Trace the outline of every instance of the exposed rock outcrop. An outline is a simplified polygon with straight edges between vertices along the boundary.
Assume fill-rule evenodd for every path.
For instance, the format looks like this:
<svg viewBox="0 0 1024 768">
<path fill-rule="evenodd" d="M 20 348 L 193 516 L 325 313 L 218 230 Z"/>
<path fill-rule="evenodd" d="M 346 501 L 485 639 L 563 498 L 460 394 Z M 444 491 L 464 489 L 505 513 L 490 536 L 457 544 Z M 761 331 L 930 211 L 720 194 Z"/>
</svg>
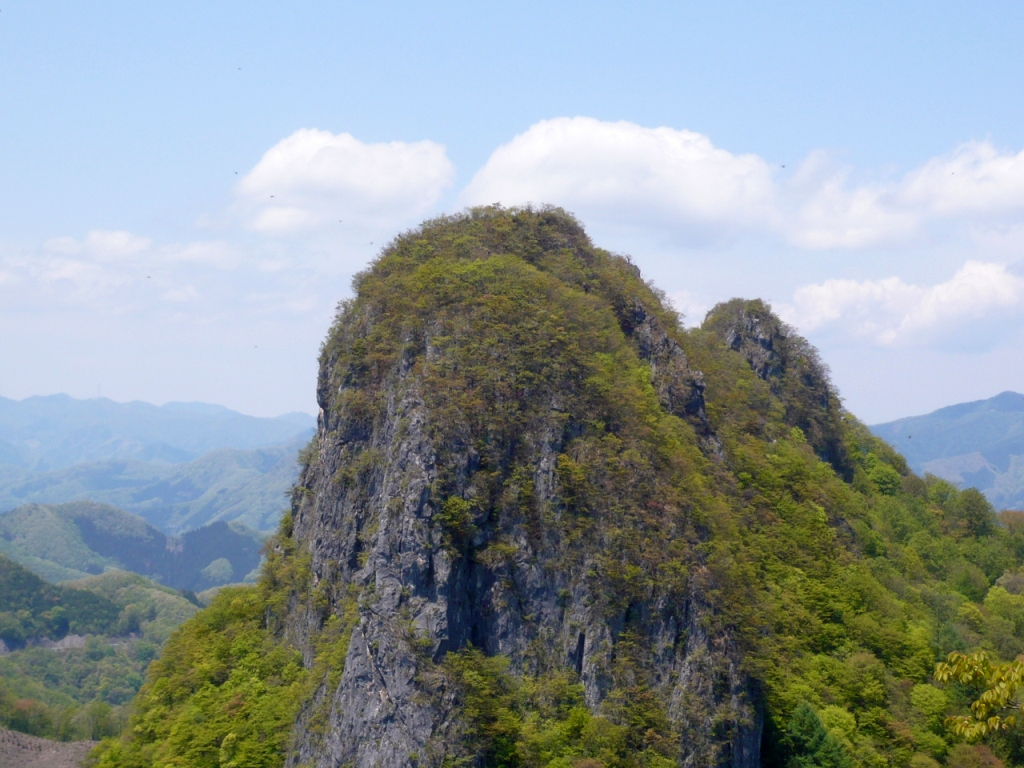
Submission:
<svg viewBox="0 0 1024 768">
<path fill-rule="evenodd" d="M 312 580 L 328 598 L 326 609 L 297 603 L 288 631 L 308 654 L 326 617 L 356 599 L 359 608 L 339 685 L 321 689 L 301 717 L 289 765 L 370 766 L 438 765 L 459 753 L 459 696 L 441 666 L 446 654 L 470 647 L 507 657 L 515 675 L 540 675 L 567 668 L 577 674 L 594 713 L 628 690 L 649 690 L 665 711 L 681 766 L 758 766 L 762 718 L 756 691 L 740 667 L 736 642 L 726 627 L 712 631 L 714 575 L 703 568 L 699 554 L 705 489 L 697 479 L 698 468 L 721 450 L 706 421 L 703 380 L 672 336 L 671 319 L 627 262 L 593 248 L 576 222 L 563 213 L 486 210 L 428 226 L 399 240 L 359 283 L 359 296 L 343 308 L 321 356 L 319 430 L 293 506 L 293 537 L 311 559 Z M 430 255 L 448 249 L 461 255 L 434 270 Z M 411 303 L 398 302 L 412 281 L 420 290 Z M 658 441 L 672 439 L 674 454 L 659 454 Z M 316 717 L 326 718 L 323 730 L 308 727 Z M 400 291 L 394 283 L 402 273 L 410 276 Z"/>
<path fill-rule="evenodd" d="M 810 344 L 773 314 L 769 306 L 760 300 L 733 299 L 715 306 L 708 314 L 702 327 L 715 333 L 732 349 L 743 355 L 757 376 L 769 384 L 773 394 L 781 400 L 785 408 L 785 423 L 801 429 L 822 460 L 830 463 L 839 475 L 849 480 L 852 476 L 852 464 L 842 440 L 842 405 L 838 394 L 830 381 L 828 369 Z"/>
</svg>

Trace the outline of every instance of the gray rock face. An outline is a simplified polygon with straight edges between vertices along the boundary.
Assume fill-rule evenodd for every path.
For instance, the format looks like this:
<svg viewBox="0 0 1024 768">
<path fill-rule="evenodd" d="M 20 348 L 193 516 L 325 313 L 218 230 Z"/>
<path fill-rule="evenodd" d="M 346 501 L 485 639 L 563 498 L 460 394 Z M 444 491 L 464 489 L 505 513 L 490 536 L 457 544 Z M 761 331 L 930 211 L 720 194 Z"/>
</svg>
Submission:
<svg viewBox="0 0 1024 768">
<path fill-rule="evenodd" d="M 705 321 L 705 325 L 718 333 L 729 347 L 743 355 L 754 372 L 763 380 L 778 385 L 785 370 L 784 350 L 786 342 L 790 335 L 790 329 L 779 321 L 765 304 L 759 301 L 746 301 L 735 299 L 714 307 Z"/>
<path fill-rule="evenodd" d="M 734 299 L 718 305 L 709 312 L 702 327 L 715 333 L 732 349 L 743 355 L 756 375 L 768 383 L 773 394 L 781 400 L 786 410 L 785 423 L 801 429 L 821 459 L 831 464 L 838 474 L 848 480 L 852 478 L 852 466 L 841 438 L 843 413 L 840 398 L 830 381 L 827 368 L 811 345 L 775 316 L 768 305 L 759 300 Z"/>
<path fill-rule="evenodd" d="M 477 442 L 454 427 L 439 428 L 443 417 L 425 367 L 451 364 L 456 332 L 439 320 L 426 335 L 410 334 L 396 363 L 370 388 L 330 350 L 359 348 L 376 321 L 372 310 L 348 307 L 335 330 L 336 342 L 323 356 L 318 395 L 321 408 L 314 452 L 300 479 L 293 511 L 293 537 L 310 556 L 313 583 L 330 597 L 326 612 L 295 609 L 288 630 L 309 658 L 326 614 L 342 612 L 345 600 L 358 593 L 358 614 L 339 685 L 321 688 L 300 719 L 288 765 L 356 768 L 439 765 L 455 746 L 460 726 L 456 694 L 439 669 L 445 654 L 469 646 L 508 657 L 511 673 L 531 675 L 567 668 L 578 674 L 588 706 L 596 712 L 614 691 L 616 654 L 624 631 L 640 632 L 648 657 L 651 687 L 663 701 L 677 737 L 680 766 L 750 768 L 758 765 L 762 723 L 757 693 L 739 667 L 737 645 L 726 631 L 707 631 L 713 575 L 696 567 L 679 592 L 651 586 L 643 595 L 616 604 L 595 572 L 597 560 L 615 546 L 601 528 L 584 544 L 569 538 L 558 521 L 569 514 L 557 464 L 582 430 L 556 387 L 539 386 L 532 395 L 529 423 L 515 434 L 515 462 L 484 474 Z M 690 423 L 705 456 L 713 460 L 721 449 L 706 422 L 701 373 L 691 369 L 681 348 L 637 299 L 619 323 L 638 359 L 650 365 L 652 385 L 664 410 Z M 446 499 L 472 502 L 472 524 L 453 534 Z M 501 504 L 489 503 L 482 473 L 500 492 Z M 671 539 L 673 531 L 638 531 L 655 542 Z M 325 727 L 313 729 L 314 709 L 326 714 Z"/>
</svg>

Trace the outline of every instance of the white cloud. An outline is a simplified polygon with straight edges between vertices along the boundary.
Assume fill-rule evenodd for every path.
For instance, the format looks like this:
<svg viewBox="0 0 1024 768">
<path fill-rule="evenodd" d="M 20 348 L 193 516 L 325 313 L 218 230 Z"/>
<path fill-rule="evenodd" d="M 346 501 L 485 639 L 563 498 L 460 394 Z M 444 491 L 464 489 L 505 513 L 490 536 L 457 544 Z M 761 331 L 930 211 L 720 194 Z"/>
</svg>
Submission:
<svg viewBox="0 0 1024 768">
<path fill-rule="evenodd" d="M 171 289 L 164 292 L 161 297 L 166 301 L 177 303 L 186 303 L 198 300 L 201 296 L 195 287 L 191 285 L 186 285 L 181 287 Z"/>
<path fill-rule="evenodd" d="M 470 205 L 500 202 L 507 205 L 550 203 L 565 206 L 586 220 L 597 219 L 635 226 L 654 224 L 688 232 L 682 235 L 703 239 L 709 231 L 720 231 L 724 227 L 773 227 L 775 189 L 767 162 L 754 155 L 735 155 L 715 147 L 705 135 L 663 127 L 650 129 L 626 122 L 609 123 L 584 116 L 541 121 L 496 150 L 461 194 L 460 202 Z"/>
<path fill-rule="evenodd" d="M 706 297 L 697 295 L 687 290 L 680 290 L 667 295 L 672 306 L 680 315 L 685 326 L 690 327 L 700 326 L 714 302 L 710 301 Z"/>
<path fill-rule="evenodd" d="M 162 247 L 158 252 L 159 258 L 166 261 L 177 262 L 184 262 L 223 268 L 229 268 L 237 266 L 241 263 L 241 258 L 236 248 L 226 243 L 214 241 L 200 241 L 183 245 L 177 244 Z"/>
<path fill-rule="evenodd" d="M 794 295 L 792 304 L 778 307 L 781 315 L 804 332 L 825 331 L 867 340 L 882 346 L 901 346 L 922 343 L 941 343 L 944 338 L 955 343 L 965 337 L 972 338 L 975 349 L 984 349 L 996 340 L 999 326 L 1008 327 L 1006 321 L 1024 313 L 1024 280 L 1004 264 L 968 261 L 950 280 L 931 286 L 908 284 L 896 276 L 877 281 L 831 280 L 799 288 Z"/>
<path fill-rule="evenodd" d="M 776 197 L 780 208 L 781 236 L 790 244 L 812 250 L 838 248 L 862 248 L 880 243 L 906 240 L 916 229 L 919 223 L 916 215 L 893 204 L 893 190 L 881 185 L 849 185 L 850 169 L 835 165 L 829 153 L 820 150 L 811 153 L 797 168 L 791 178 L 778 187 Z"/>
<path fill-rule="evenodd" d="M 916 207 L 934 216 L 955 216 L 977 213 L 997 217 L 1007 214 L 1019 216 L 1024 210 L 1024 153 L 998 152 L 989 142 L 970 142 L 962 145 L 946 156 L 932 159 L 920 168 L 906 175 L 898 187 L 899 201 L 908 207 Z"/>
<path fill-rule="evenodd" d="M 1000 152 L 988 142 L 970 142 L 892 181 L 853 183 L 851 169 L 837 166 L 826 152 L 813 152 L 789 175 L 755 154 L 736 155 L 714 146 L 708 137 L 688 131 L 577 117 L 541 121 L 496 150 L 460 195 L 462 204 L 552 203 L 568 208 L 585 220 L 632 229 L 656 228 L 663 237 L 694 243 L 753 235 L 809 250 L 852 249 L 926 241 L 959 226 L 970 240 L 1017 227 L 1024 210 L 1024 153 Z"/>
<path fill-rule="evenodd" d="M 191 283 L 196 280 L 218 280 L 208 268 L 234 268 L 241 262 L 237 249 L 225 243 L 213 241 L 157 245 L 150 239 L 125 231 L 92 230 L 82 239 L 64 236 L 50 239 L 37 248 L 9 249 L 0 250 L 0 271 L 5 277 L 0 283 L 4 303 L 12 306 L 17 304 L 35 312 L 39 307 L 88 309 L 103 314 L 115 314 L 139 310 L 157 299 L 177 303 L 198 301 L 204 295 Z"/>
<path fill-rule="evenodd" d="M 265 235 L 286 235 L 305 232 L 321 227 L 336 228 L 342 223 L 350 228 L 394 230 L 413 223 L 431 211 L 454 178 L 454 169 L 443 146 L 432 141 L 376 143 L 366 144 L 347 133 L 334 134 L 322 130 L 302 129 L 285 138 L 266 152 L 258 163 L 236 186 L 237 206 L 248 228 Z"/>
<path fill-rule="evenodd" d="M 126 231 L 107 231 L 93 230 L 88 233 L 85 242 L 85 250 L 96 255 L 113 258 L 134 256 L 149 249 L 152 244 L 150 239 L 134 235 Z"/>
<path fill-rule="evenodd" d="M 126 231 L 91 230 L 82 242 L 71 237 L 59 237 L 48 240 L 44 243 L 44 249 L 52 253 L 67 255 L 88 255 L 96 258 L 116 260 L 134 256 L 149 249 L 153 243 L 150 239 L 138 236 Z"/>
</svg>

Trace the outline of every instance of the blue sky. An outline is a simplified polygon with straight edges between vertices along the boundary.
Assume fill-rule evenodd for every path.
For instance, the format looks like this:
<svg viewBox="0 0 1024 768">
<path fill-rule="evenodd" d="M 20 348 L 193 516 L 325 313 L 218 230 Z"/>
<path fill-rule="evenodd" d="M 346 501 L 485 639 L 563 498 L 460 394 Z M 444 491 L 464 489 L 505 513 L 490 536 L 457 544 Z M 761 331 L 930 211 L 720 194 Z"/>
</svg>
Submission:
<svg viewBox="0 0 1024 768">
<path fill-rule="evenodd" d="M 631 255 L 694 322 L 715 302 L 735 295 L 764 296 L 820 348 L 850 409 L 870 423 L 1024 387 L 1024 52 L 1024 6 L 1014 3 L 756 3 L 376 3 L 6 3 L 0 10 L 0 395 L 17 398 L 55 392 L 129 400 L 204 400 L 263 415 L 314 408 L 315 357 L 337 301 L 349 294 L 349 280 L 387 240 L 425 217 L 482 202 L 554 202 L 576 212 L 598 244 Z"/>
</svg>

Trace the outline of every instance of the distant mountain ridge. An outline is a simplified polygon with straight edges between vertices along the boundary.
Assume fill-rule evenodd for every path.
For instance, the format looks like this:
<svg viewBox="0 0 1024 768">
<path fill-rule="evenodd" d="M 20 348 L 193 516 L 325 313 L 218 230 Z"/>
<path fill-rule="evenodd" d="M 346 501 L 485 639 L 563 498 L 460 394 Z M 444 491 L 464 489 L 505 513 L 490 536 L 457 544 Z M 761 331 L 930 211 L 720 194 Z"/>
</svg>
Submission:
<svg viewBox="0 0 1024 768">
<path fill-rule="evenodd" d="M 948 406 L 926 415 L 905 418 L 870 427 L 873 433 L 888 442 L 901 452 L 916 472 L 930 473 L 966 487 L 978 487 L 997 508 L 1024 508 L 1024 395 L 1009 390 L 991 398 Z"/>
<path fill-rule="evenodd" d="M 297 454 L 309 437 L 303 434 L 286 443 L 250 450 L 219 449 L 188 463 L 176 465 L 128 459 L 117 459 L 80 464 L 44 473 L 0 465 L 0 512 L 30 503 L 57 504 L 84 499 L 113 505 L 138 515 L 165 532 L 175 534 L 217 521 L 238 521 L 253 529 L 266 531 L 274 529 L 287 502 L 286 495 L 298 474 Z"/>
<path fill-rule="evenodd" d="M 262 539 L 257 533 L 238 524 L 219 522 L 190 531 L 179 538 L 168 537 L 141 518 L 111 506 L 81 501 L 57 506 L 28 505 L 0 515 L 0 553 L 52 582 L 79 579 L 115 568 L 135 572 L 171 588 L 198 591 L 233 582 L 241 582 L 258 567 L 261 559 Z"/>
<path fill-rule="evenodd" d="M 37 471 L 51 471 L 84 462 L 130 459 L 178 464 L 192 461 L 212 450 L 224 448 L 246 450 L 284 442 L 315 427 L 315 418 L 303 413 L 292 413 L 274 418 L 262 418 L 245 415 L 221 406 L 199 403 L 170 403 L 158 406 L 142 402 L 118 403 L 105 398 L 79 400 L 60 394 L 32 397 L 19 401 L 0 397 L 0 463 Z"/>
<path fill-rule="evenodd" d="M 219 406 L 200 403 L 170 403 L 161 407 L 139 402 L 122 404 L 107 400 L 76 400 L 63 394 L 16 401 L 0 398 L 0 512 L 31 503 L 58 504 L 84 499 L 110 504 L 139 515 L 166 533 L 176 534 L 217 521 L 239 521 L 256 531 L 275 528 L 297 473 L 296 456 L 313 432 L 315 420 L 307 414 L 295 413 L 273 418 L 250 417 Z"/>
</svg>

